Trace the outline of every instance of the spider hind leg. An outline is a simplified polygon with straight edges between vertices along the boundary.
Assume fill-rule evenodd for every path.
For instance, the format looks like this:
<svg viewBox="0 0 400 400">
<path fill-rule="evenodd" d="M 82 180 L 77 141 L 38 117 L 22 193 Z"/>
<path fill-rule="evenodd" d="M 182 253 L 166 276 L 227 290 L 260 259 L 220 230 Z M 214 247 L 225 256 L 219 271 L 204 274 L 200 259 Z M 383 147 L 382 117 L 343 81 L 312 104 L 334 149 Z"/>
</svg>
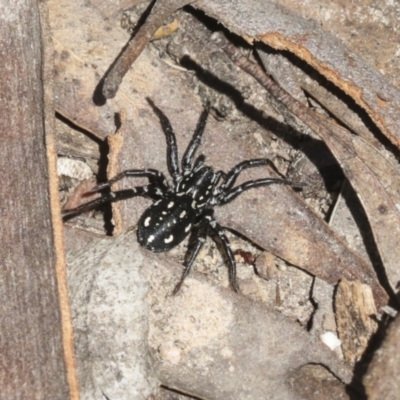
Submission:
<svg viewBox="0 0 400 400">
<path fill-rule="evenodd" d="M 226 235 L 222 226 L 218 224 L 213 217 L 208 218 L 208 223 L 213 235 L 219 239 L 221 243 L 225 253 L 227 257 L 228 265 L 228 271 L 229 281 L 232 288 L 236 293 L 240 293 L 240 290 L 237 281 L 236 261 L 235 261 L 233 252 L 232 251 L 228 237 Z"/>
<path fill-rule="evenodd" d="M 180 279 L 173 291 L 173 295 L 176 295 L 180 289 L 185 279 L 188 275 L 197 256 L 204 244 L 207 236 L 210 232 L 214 242 L 217 237 L 221 243 L 228 260 L 228 272 L 230 285 L 235 292 L 239 293 L 240 291 L 237 281 L 236 272 L 236 264 L 232 250 L 230 246 L 229 240 L 225 234 L 223 229 L 215 220 L 212 215 L 211 211 L 205 215 L 203 220 L 193 234 L 194 236 L 192 250 L 184 265 L 184 269 Z"/>
<path fill-rule="evenodd" d="M 176 285 L 172 293 L 174 296 L 179 291 L 186 277 L 188 276 L 194 262 L 198 255 L 206 240 L 207 232 L 207 227 L 202 223 L 197 229 L 193 231 L 191 241 L 193 243 L 190 254 L 186 254 L 186 259 L 184 263 L 184 269 L 181 277 L 179 281 Z"/>
</svg>

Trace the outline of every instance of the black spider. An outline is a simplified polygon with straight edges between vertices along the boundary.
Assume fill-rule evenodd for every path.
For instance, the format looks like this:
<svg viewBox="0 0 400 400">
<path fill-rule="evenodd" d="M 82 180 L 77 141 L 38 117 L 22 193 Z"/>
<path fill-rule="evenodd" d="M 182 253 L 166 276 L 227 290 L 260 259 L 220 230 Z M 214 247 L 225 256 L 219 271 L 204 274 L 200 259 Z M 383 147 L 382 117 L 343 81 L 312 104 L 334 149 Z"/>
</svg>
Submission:
<svg viewBox="0 0 400 400">
<path fill-rule="evenodd" d="M 183 241 L 192 232 L 193 245 L 184 263 L 183 275 L 172 293 L 177 293 L 205 241 L 207 235 L 220 238 L 228 259 L 230 285 L 235 291 L 239 291 L 236 279 L 236 266 L 233 254 L 223 228 L 216 221 L 213 216 L 213 208 L 227 204 L 233 200 L 244 191 L 253 188 L 277 183 L 301 187 L 303 183 L 276 178 L 270 178 L 258 179 L 246 182 L 234 187 L 235 182 L 241 171 L 247 168 L 265 165 L 271 162 L 267 159 L 256 159 L 243 161 L 237 165 L 226 174 L 221 171 L 214 172 L 212 168 L 204 165 L 205 156 L 201 155 L 194 160 L 195 154 L 200 144 L 209 112 L 209 104 L 203 110 L 192 138 L 181 161 L 181 171 L 178 162 L 178 152 L 175 135 L 168 119 L 160 109 L 156 107 L 151 100 L 147 99 L 160 121 L 166 136 L 167 144 L 167 160 L 168 170 L 173 180 L 172 187 L 163 174 L 157 170 L 152 169 L 136 170 L 127 170 L 122 172 L 108 182 L 94 187 L 92 191 L 98 191 L 109 187 L 115 182 L 125 177 L 145 177 L 149 179 L 149 185 L 106 193 L 100 198 L 76 208 L 63 211 L 64 216 L 80 213 L 104 203 L 126 199 L 138 196 L 144 196 L 155 201 L 144 213 L 139 220 L 137 236 L 140 245 L 154 252 L 163 252 L 171 249 Z"/>
</svg>

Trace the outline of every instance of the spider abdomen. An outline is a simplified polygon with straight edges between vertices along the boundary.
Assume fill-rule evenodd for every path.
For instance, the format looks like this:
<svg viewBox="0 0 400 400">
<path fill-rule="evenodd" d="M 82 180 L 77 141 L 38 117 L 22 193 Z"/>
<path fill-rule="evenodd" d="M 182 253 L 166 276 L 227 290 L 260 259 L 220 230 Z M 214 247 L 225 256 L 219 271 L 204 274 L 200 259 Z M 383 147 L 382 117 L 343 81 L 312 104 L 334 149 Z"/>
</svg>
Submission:
<svg viewBox="0 0 400 400">
<path fill-rule="evenodd" d="M 157 201 L 146 210 L 140 219 L 137 234 L 139 244 L 144 247 L 154 252 L 162 252 L 170 250 L 183 241 L 187 236 L 196 220 L 197 214 L 195 205 L 191 196 L 184 195 L 179 197 L 171 194 L 165 198 Z"/>
</svg>

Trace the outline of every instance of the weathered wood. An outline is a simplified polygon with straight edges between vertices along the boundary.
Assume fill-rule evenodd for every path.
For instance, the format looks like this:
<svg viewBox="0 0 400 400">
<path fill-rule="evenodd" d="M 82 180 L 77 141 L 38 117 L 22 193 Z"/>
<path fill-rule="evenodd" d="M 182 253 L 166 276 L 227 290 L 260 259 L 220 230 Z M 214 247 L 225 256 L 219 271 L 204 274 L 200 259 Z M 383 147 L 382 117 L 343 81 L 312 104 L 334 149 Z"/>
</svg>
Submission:
<svg viewBox="0 0 400 400">
<path fill-rule="evenodd" d="M 0 173 L 1 179 L 0 202 L 0 352 L 0 399 L 68 399 L 69 395 L 63 352 L 61 322 L 55 265 L 55 256 L 50 212 L 48 174 L 45 141 L 43 74 L 43 51 L 38 3 L 31 0 L 18 0 L 11 3 L 5 0 L 0 0 L 0 41 L 2 72 L 0 83 L 0 130 L 2 138 L 0 149 Z"/>
</svg>

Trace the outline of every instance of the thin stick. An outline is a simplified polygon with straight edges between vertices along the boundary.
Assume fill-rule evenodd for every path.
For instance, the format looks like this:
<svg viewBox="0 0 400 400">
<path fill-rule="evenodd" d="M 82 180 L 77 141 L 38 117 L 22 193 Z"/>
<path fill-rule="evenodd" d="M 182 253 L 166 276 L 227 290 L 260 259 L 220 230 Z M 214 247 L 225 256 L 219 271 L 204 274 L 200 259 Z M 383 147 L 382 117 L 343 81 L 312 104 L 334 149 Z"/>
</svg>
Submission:
<svg viewBox="0 0 400 400">
<path fill-rule="evenodd" d="M 123 78 L 130 68 L 131 66 L 141 53 L 154 34 L 167 18 L 180 8 L 193 1 L 194 0 L 158 0 L 154 5 L 150 15 L 134 37 L 130 41 L 124 50 L 120 55 L 111 68 L 105 80 L 102 92 L 105 98 L 109 99 L 114 98 L 122 81 Z"/>
</svg>

